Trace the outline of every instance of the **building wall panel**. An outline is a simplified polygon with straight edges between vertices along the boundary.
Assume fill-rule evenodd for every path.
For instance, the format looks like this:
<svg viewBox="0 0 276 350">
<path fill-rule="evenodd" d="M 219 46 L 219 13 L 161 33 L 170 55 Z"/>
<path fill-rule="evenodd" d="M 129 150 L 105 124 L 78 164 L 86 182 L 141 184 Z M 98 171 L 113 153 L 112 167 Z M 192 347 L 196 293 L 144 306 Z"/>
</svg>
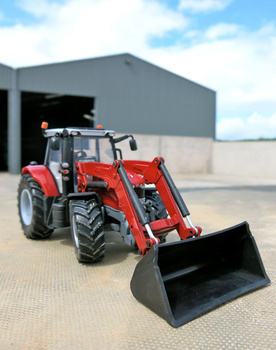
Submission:
<svg viewBox="0 0 276 350">
<path fill-rule="evenodd" d="M 14 70 L 10 67 L 6 66 L 2 64 L 0 64 L 0 89 L 7 90 L 11 88 L 11 78 L 12 70 Z"/>
<path fill-rule="evenodd" d="M 127 54 L 70 62 L 23 68 L 19 69 L 19 90 L 26 91 L 65 94 L 79 96 L 96 97 L 98 122 L 108 128 L 112 128 L 120 132 L 132 132 L 144 134 L 155 134 L 185 136 L 215 137 L 215 121 L 216 93 L 211 90 L 128 54 Z"/>
</svg>

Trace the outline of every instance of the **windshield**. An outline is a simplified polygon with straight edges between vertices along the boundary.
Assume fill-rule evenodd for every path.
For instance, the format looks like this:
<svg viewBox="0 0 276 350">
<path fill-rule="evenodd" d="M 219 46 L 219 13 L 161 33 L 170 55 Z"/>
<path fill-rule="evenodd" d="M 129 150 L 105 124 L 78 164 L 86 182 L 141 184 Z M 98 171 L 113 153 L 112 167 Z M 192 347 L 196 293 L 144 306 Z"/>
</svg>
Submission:
<svg viewBox="0 0 276 350">
<path fill-rule="evenodd" d="M 87 137 L 81 136 L 83 137 L 74 136 L 74 162 L 79 161 L 93 162 L 112 163 L 114 160 L 114 155 L 109 137 Z"/>
</svg>

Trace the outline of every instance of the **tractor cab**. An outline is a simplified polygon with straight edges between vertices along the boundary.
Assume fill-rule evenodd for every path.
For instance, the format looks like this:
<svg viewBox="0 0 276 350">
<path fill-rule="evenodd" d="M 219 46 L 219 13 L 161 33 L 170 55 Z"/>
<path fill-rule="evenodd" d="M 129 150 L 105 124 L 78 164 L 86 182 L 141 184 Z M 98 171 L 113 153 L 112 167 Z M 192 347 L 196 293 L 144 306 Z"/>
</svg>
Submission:
<svg viewBox="0 0 276 350">
<path fill-rule="evenodd" d="M 137 148 L 136 142 L 132 135 L 125 135 L 114 139 L 115 133 L 113 130 L 107 130 L 100 128 L 72 128 L 68 127 L 63 129 L 42 129 L 44 136 L 48 138 L 48 142 L 47 147 L 44 164 L 51 172 L 55 179 L 60 193 L 64 193 L 63 183 L 65 182 L 65 187 L 69 188 L 69 192 L 77 192 L 77 177 L 74 165 L 77 162 L 95 162 L 112 164 L 114 160 L 123 158 L 121 149 L 116 148 L 116 144 L 130 137 L 130 146 L 131 150 L 136 150 Z M 69 174 L 73 172 L 73 179 Z"/>
</svg>

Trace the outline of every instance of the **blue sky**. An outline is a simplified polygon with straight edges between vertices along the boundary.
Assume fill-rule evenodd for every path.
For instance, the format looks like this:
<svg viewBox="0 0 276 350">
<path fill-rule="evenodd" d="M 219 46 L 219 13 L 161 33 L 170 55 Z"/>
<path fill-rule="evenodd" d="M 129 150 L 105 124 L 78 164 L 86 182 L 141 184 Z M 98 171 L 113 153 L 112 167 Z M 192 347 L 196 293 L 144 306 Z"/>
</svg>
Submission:
<svg viewBox="0 0 276 350">
<path fill-rule="evenodd" d="M 0 63 L 18 67 L 101 56 L 129 52 L 152 63 L 213 89 L 217 92 L 217 138 L 229 140 L 252 138 L 276 138 L 276 0 L 91 0 L 0 0 Z"/>
</svg>

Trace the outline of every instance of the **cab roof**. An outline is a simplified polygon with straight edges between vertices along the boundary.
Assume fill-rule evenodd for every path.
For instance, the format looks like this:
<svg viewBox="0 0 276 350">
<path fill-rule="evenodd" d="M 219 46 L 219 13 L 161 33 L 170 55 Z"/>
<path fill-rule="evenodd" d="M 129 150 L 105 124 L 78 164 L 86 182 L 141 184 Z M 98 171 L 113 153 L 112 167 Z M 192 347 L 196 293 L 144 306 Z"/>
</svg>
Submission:
<svg viewBox="0 0 276 350">
<path fill-rule="evenodd" d="M 71 136 L 90 136 L 107 137 L 111 137 L 115 136 L 115 131 L 111 130 L 101 129 L 90 128 L 74 127 L 68 127 L 64 128 L 44 129 L 44 136 L 46 137 L 59 136 L 63 135 L 67 133 Z"/>
</svg>

